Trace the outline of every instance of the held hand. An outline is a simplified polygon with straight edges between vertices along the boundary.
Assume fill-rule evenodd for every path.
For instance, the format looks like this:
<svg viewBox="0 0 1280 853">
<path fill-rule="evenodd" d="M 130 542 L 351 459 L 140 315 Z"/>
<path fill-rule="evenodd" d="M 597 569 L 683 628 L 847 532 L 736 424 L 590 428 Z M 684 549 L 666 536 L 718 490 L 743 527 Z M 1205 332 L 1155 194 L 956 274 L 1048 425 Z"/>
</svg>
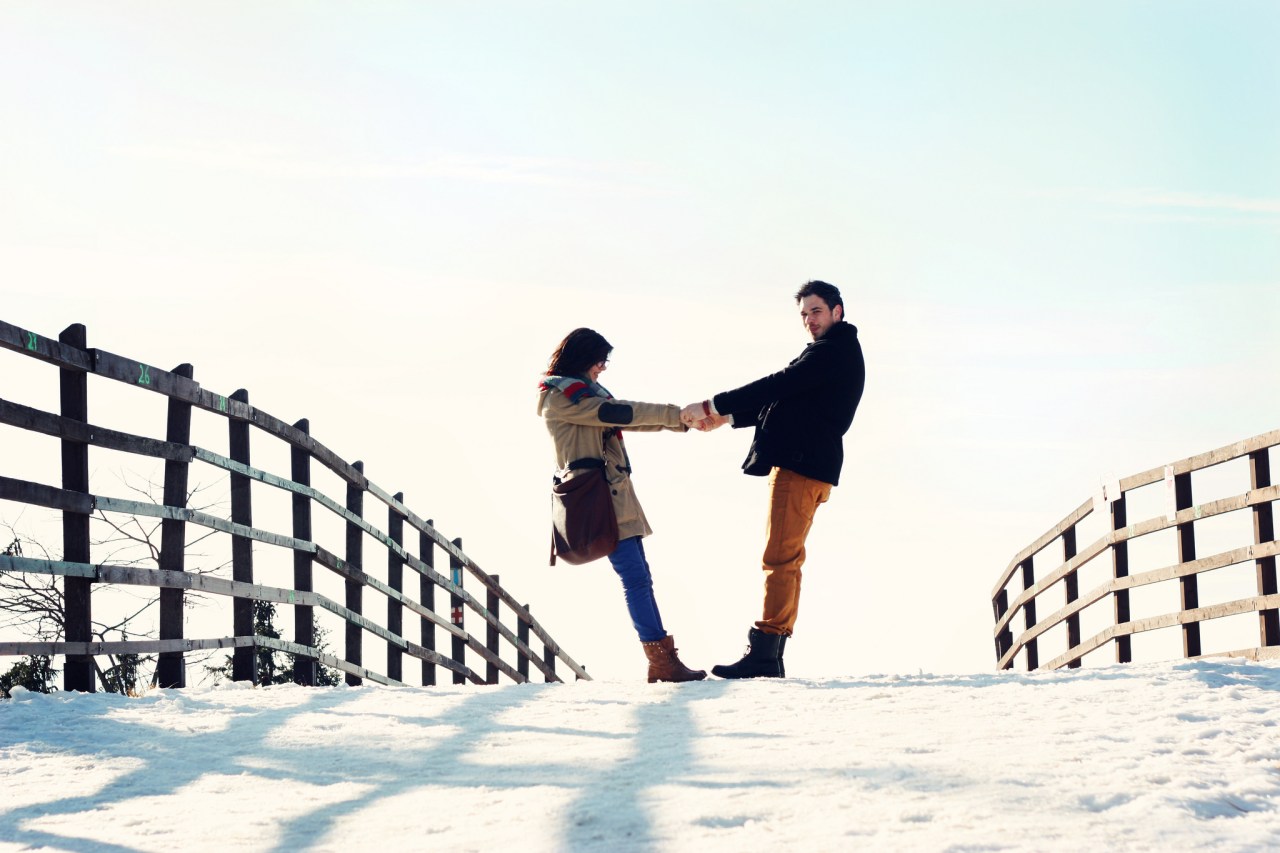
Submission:
<svg viewBox="0 0 1280 853">
<path fill-rule="evenodd" d="M 687 404 L 681 411 L 681 421 L 691 428 L 696 428 L 698 423 L 706 417 L 702 402 Z"/>
<path fill-rule="evenodd" d="M 728 417 L 721 415 L 714 415 L 702 419 L 693 427 L 703 432 L 708 432 L 718 428 L 729 422 Z"/>
</svg>

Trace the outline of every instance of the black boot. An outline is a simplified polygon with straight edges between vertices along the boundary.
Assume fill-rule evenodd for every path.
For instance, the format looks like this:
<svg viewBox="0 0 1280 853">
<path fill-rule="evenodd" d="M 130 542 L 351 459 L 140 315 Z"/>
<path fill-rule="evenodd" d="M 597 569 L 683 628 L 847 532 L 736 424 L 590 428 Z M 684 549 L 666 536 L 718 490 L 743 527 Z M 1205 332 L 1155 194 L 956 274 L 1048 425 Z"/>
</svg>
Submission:
<svg viewBox="0 0 1280 853">
<path fill-rule="evenodd" d="M 729 679 L 764 677 L 786 677 L 782 657 L 786 636 L 766 633 L 753 627 L 749 632 L 749 646 L 744 656 L 734 664 L 713 666 L 712 673 L 716 676 Z"/>
</svg>

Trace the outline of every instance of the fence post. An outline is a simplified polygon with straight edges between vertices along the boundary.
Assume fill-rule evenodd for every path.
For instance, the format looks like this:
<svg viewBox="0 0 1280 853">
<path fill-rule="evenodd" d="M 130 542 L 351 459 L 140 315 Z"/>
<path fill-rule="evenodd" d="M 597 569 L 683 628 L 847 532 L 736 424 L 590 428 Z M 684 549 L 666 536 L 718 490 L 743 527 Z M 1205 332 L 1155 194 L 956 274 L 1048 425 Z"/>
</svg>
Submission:
<svg viewBox="0 0 1280 853">
<path fill-rule="evenodd" d="M 345 561 L 350 568 L 363 571 L 363 529 L 349 519 L 346 524 L 346 542 Z M 363 630 L 359 624 L 347 620 L 345 628 L 346 661 L 356 666 L 363 666 L 362 644 Z M 363 615 L 363 583 L 348 579 L 345 583 L 345 607 L 357 615 Z M 363 504 L 364 488 L 348 482 L 346 497 L 346 510 L 358 517 L 363 517 Z M 345 683 L 350 686 L 360 686 L 364 680 L 359 676 L 346 672 Z M 357 472 L 364 473 L 363 461 L 355 461 L 352 466 Z"/>
<path fill-rule="evenodd" d="M 543 661 L 547 669 L 547 673 L 544 679 L 545 682 L 550 683 L 555 680 L 555 670 L 556 656 L 552 647 L 549 643 L 544 643 Z"/>
<path fill-rule="evenodd" d="M 486 620 L 487 629 L 486 636 L 486 644 L 487 650 L 495 655 L 499 654 L 499 632 L 495 623 Z M 487 593 L 486 608 L 490 617 L 496 621 L 499 617 L 500 599 L 496 591 L 487 587 Z M 498 683 L 499 670 L 496 664 L 489 662 L 487 666 L 486 677 L 486 684 L 494 685 Z M 500 585 L 499 576 L 495 574 L 491 577 L 495 585 Z"/>
<path fill-rule="evenodd" d="M 1254 543 L 1260 545 L 1274 541 L 1274 518 L 1272 502 L 1253 506 Z M 1256 559 L 1257 588 L 1260 595 L 1277 594 L 1277 563 L 1275 555 Z M 1271 486 L 1269 458 L 1269 449 L 1265 448 L 1250 453 L 1251 491 Z M 1280 645 L 1280 611 L 1273 608 L 1260 612 L 1261 645 L 1266 646 Z"/>
<path fill-rule="evenodd" d="M 91 579 L 66 577 L 64 581 L 64 605 L 65 639 L 70 642 L 91 642 L 92 638 Z M 84 423 L 88 423 L 87 373 L 62 367 L 60 373 L 60 412 L 63 417 Z M 90 563 L 90 514 L 62 511 L 63 559 L 69 562 Z M 62 486 L 65 490 L 89 493 L 88 444 L 63 438 L 61 442 Z M 86 655 L 67 655 L 64 668 L 64 689 L 70 691 L 95 692 L 95 679 L 93 657 Z M 87 350 L 87 330 L 83 324 L 72 324 L 59 335 L 60 343 L 83 350 Z"/>
<path fill-rule="evenodd" d="M 995 639 L 997 665 L 1012 646 L 1013 642 L 1011 626 L 1007 623 Z M 995 618 L 997 624 L 1005 615 L 1009 609 L 1007 589 L 1001 589 L 993 603 Z M 1010 670 L 1013 666 L 1013 661 L 1011 660 L 1002 667 Z"/>
<path fill-rule="evenodd" d="M 464 613 L 463 600 L 460 596 L 451 593 L 451 623 L 460 629 L 464 630 Z M 461 664 L 465 664 L 465 640 L 457 636 L 452 636 L 451 655 L 453 660 Z M 450 558 L 451 582 L 459 588 L 462 584 L 462 565 L 460 560 L 451 553 Z M 461 684 L 465 682 L 465 678 L 460 672 L 454 672 L 452 683 Z M 460 537 L 451 542 L 460 552 L 462 548 L 462 541 Z"/>
<path fill-rule="evenodd" d="M 435 584 L 425 573 L 419 577 L 421 605 L 434 613 L 435 607 Z M 426 650 L 436 651 L 435 623 L 425 617 L 420 618 L 421 644 Z M 434 570 L 434 540 L 424 531 L 420 531 L 420 541 L 419 546 L 420 558 L 425 565 Z M 421 679 L 423 686 L 436 686 L 437 668 L 435 663 L 424 660 L 422 664 L 422 674 Z M 426 520 L 426 526 L 434 527 L 433 520 Z"/>
<path fill-rule="evenodd" d="M 232 471 L 230 478 L 231 522 L 252 528 L 251 478 Z M 232 563 L 233 581 L 252 584 L 254 580 L 252 542 L 248 537 L 232 534 Z M 228 417 L 230 459 L 248 467 L 251 463 L 249 421 Z M 254 636 L 254 599 L 237 595 L 233 600 L 233 635 L 239 637 Z M 256 647 L 238 647 L 233 650 L 232 663 L 232 677 L 234 681 L 248 681 L 256 683 Z M 231 395 L 230 400 L 248 405 L 248 390 L 239 389 Z"/>
<path fill-rule="evenodd" d="M 293 537 L 308 542 L 312 541 L 312 501 L 309 495 L 292 493 Z M 294 643 L 309 647 L 314 645 L 314 617 L 312 605 L 294 604 Z M 294 554 L 294 589 L 299 592 L 313 592 L 313 553 L 295 549 Z M 291 478 L 297 484 L 310 487 L 310 449 L 293 446 L 291 450 Z M 295 656 L 293 678 L 295 683 L 306 686 L 315 686 L 317 678 L 317 663 L 314 658 Z M 309 436 L 309 419 L 303 419 L 294 424 L 295 428 Z"/>
<path fill-rule="evenodd" d="M 182 639 L 184 635 L 184 591 L 180 588 L 161 588 L 159 596 L 159 636 L 161 640 Z M 162 535 L 159 565 L 162 571 L 185 572 L 185 520 L 164 518 L 162 522 Z M 164 505 L 170 508 L 186 508 L 188 495 L 189 462 L 166 460 L 163 495 Z M 170 396 L 168 403 L 167 441 L 184 445 L 190 444 L 191 404 Z M 157 683 L 160 688 L 185 688 L 185 656 L 180 650 L 159 653 L 156 673 Z M 187 379 L 193 378 L 192 364 L 181 364 L 171 372 Z"/>
<path fill-rule="evenodd" d="M 1193 520 L 1177 524 L 1178 538 L 1178 555 L 1180 565 L 1196 560 L 1196 551 Z M 1181 607 L 1183 611 L 1199 608 L 1198 591 L 1198 577 L 1193 574 L 1180 577 Z M 1179 511 L 1191 508 L 1193 504 L 1191 473 L 1186 472 L 1175 476 L 1175 487 L 1176 507 Z M 1182 624 L 1184 656 L 1189 658 L 1199 656 L 1201 652 L 1200 626 L 1198 622 L 1191 622 Z"/>
<path fill-rule="evenodd" d="M 1129 576 L 1128 550 L 1128 539 L 1112 544 L 1113 578 L 1118 579 Z M 1129 589 L 1114 592 L 1114 619 L 1117 626 L 1131 621 Z M 1112 532 L 1124 530 L 1127 526 L 1127 498 L 1123 493 L 1111 504 Z M 1132 647 L 1130 634 L 1116 637 L 1116 660 L 1120 663 L 1132 662 Z"/>
<path fill-rule="evenodd" d="M 1033 638 L 1026 641 L 1025 648 L 1028 671 L 1033 671 L 1038 668 L 1038 638 Z M 1033 595 L 1023 606 L 1024 620 L 1024 630 L 1028 631 L 1036 625 L 1036 600 Z M 1020 565 L 1023 580 L 1024 590 L 1028 590 L 1035 585 L 1033 562 L 1033 557 L 1027 557 Z"/>
<path fill-rule="evenodd" d="M 1066 621 L 1068 638 L 1068 648 L 1073 649 L 1079 646 L 1081 641 L 1080 614 L 1077 612 L 1067 617 Z M 1077 555 L 1077 544 L 1076 529 L 1074 525 L 1063 532 L 1062 536 L 1064 552 L 1064 563 L 1069 562 Z M 1079 582 L 1077 572 L 1073 571 L 1064 577 L 1067 606 L 1079 599 Z M 1067 668 L 1079 668 L 1082 660 L 1078 656 L 1067 662 Z"/>
<path fill-rule="evenodd" d="M 388 586 L 397 592 L 403 592 L 403 572 L 404 560 L 396 550 L 388 548 Z M 403 681 L 403 653 L 399 646 L 388 640 L 387 655 L 387 676 L 397 681 Z M 397 599 L 389 597 L 387 607 L 387 630 L 397 636 L 403 636 L 403 605 Z M 403 528 L 405 517 L 392 507 L 389 511 L 388 520 L 388 535 L 393 542 L 403 548 Z M 395 501 L 403 504 L 404 494 L 400 492 L 393 496 Z"/>
<path fill-rule="evenodd" d="M 527 648 L 528 646 L 530 628 L 526 616 L 518 613 L 517 637 L 523 647 Z M 530 664 L 528 656 L 521 649 L 518 653 L 517 670 L 526 682 L 528 681 Z M 525 614 L 531 612 L 530 605 L 526 603 L 523 607 Z"/>
</svg>

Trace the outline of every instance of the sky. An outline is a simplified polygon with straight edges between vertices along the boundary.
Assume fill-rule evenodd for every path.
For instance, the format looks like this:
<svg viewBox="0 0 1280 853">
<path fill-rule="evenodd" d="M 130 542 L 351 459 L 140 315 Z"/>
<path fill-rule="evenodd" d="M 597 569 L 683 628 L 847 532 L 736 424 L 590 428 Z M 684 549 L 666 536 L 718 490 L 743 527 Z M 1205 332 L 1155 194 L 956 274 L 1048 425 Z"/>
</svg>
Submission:
<svg viewBox="0 0 1280 853">
<path fill-rule="evenodd" d="M 1280 320 L 1280 75 L 1280 7 L 1268 2 L 660 3 L 248 3 L 9 3 L 0 8 L 0 319 L 50 336 L 84 322 L 91 345 L 164 367 L 191 362 L 198 382 L 222 394 L 246 387 L 254 404 L 287 422 L 309 417 L 313 435 L 438 526 L 525 602 L 574 657 L 602 677 L 640 676 L 644 662 L 608 565 L 546 567 L 550 444 L 534 413 L 535 382 L 555 344 L 573 327 L 592 326 L 616 346 L 603 383 L 621 399 L 688 404 L 779 369 L 808 343 L 791 294 L 807 279 L 838 285 L 867 354 L 867 393 L 846 442 L 846 471 L 810 536 L 801 613 L 786 663 L 799 676 L 857 672 L 980 672 L 993 666 L 990 589 L 1013 555 L 1114 477 L 1135 473 L 1277 428 L 1274 339 Z M 758 612 L 766 485 L 739 472 L 749 435 L 723 430 L 707 435 L 636 435 L 630 442 L 637 492 L 656 533 L 646 543 L 665 624 L 692 665 L 734 661 Z M 91 421 L 160 436 L 163 406 L 92 383 Z M 55 371 L 5 357 L 0 397 L 55 408 Z M 122 462 L 94 457 L 95 489 L 119 494 Z M 58 475 L 13 452 L 6 469 L 49 483 Z M 215 499 L 222 480 L 202 474 Z"/>
<path fill-rule="evenodd" d="M 1197 661 L 1108 667 L 1067 673 L 872 676 L 650 685 L 629 680 L 489 687 L 393 688 L 210 687 L 148 691 L 134 700 L 117 694 L 25 693 L 0 702 L 0 851 L 45 850 L 113 853 L 158 851 L 525 850 L 534 852 L 735 851 L 750 849 L 941 851 L 1075 851 L 1080 849 L 1267 851 L 1279 843 L 1280 673 L 1275 665 Z"/>
</svg>

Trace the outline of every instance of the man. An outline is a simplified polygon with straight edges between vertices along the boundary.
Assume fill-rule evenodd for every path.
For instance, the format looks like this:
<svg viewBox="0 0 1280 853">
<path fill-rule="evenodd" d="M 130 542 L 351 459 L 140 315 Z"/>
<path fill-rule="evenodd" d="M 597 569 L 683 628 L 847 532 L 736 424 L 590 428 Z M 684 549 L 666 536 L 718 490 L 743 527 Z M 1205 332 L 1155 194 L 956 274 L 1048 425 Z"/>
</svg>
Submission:
<svg viewBox="0 0 1280 853">
<path fill-rule="evenodd" d="M 824 281 L 809 281 L 794 295 L 812 342 L 784 370 L 686 407 L 680 412 L 683 422 L 705 431 L 730 423 L 734 428 L 754 427 L 753 441 L 743 468 L 745 474 L 770 477 L 770 507 L 763 564 L 765 574 L 763 616 L 749 631 L 749 649 L 737 663 L 712 667 L 713 674 L 725 678 L 785 677 L 783 654 L 797 617 L 805 542 L 818 506 L 827 501 L 840 476 L 843 460 L 843 436 L 850 426 L 864 389 L 865 367 L 856 327 L 845 321 L 845 309 L 838 288 Z"/>
</svg>

